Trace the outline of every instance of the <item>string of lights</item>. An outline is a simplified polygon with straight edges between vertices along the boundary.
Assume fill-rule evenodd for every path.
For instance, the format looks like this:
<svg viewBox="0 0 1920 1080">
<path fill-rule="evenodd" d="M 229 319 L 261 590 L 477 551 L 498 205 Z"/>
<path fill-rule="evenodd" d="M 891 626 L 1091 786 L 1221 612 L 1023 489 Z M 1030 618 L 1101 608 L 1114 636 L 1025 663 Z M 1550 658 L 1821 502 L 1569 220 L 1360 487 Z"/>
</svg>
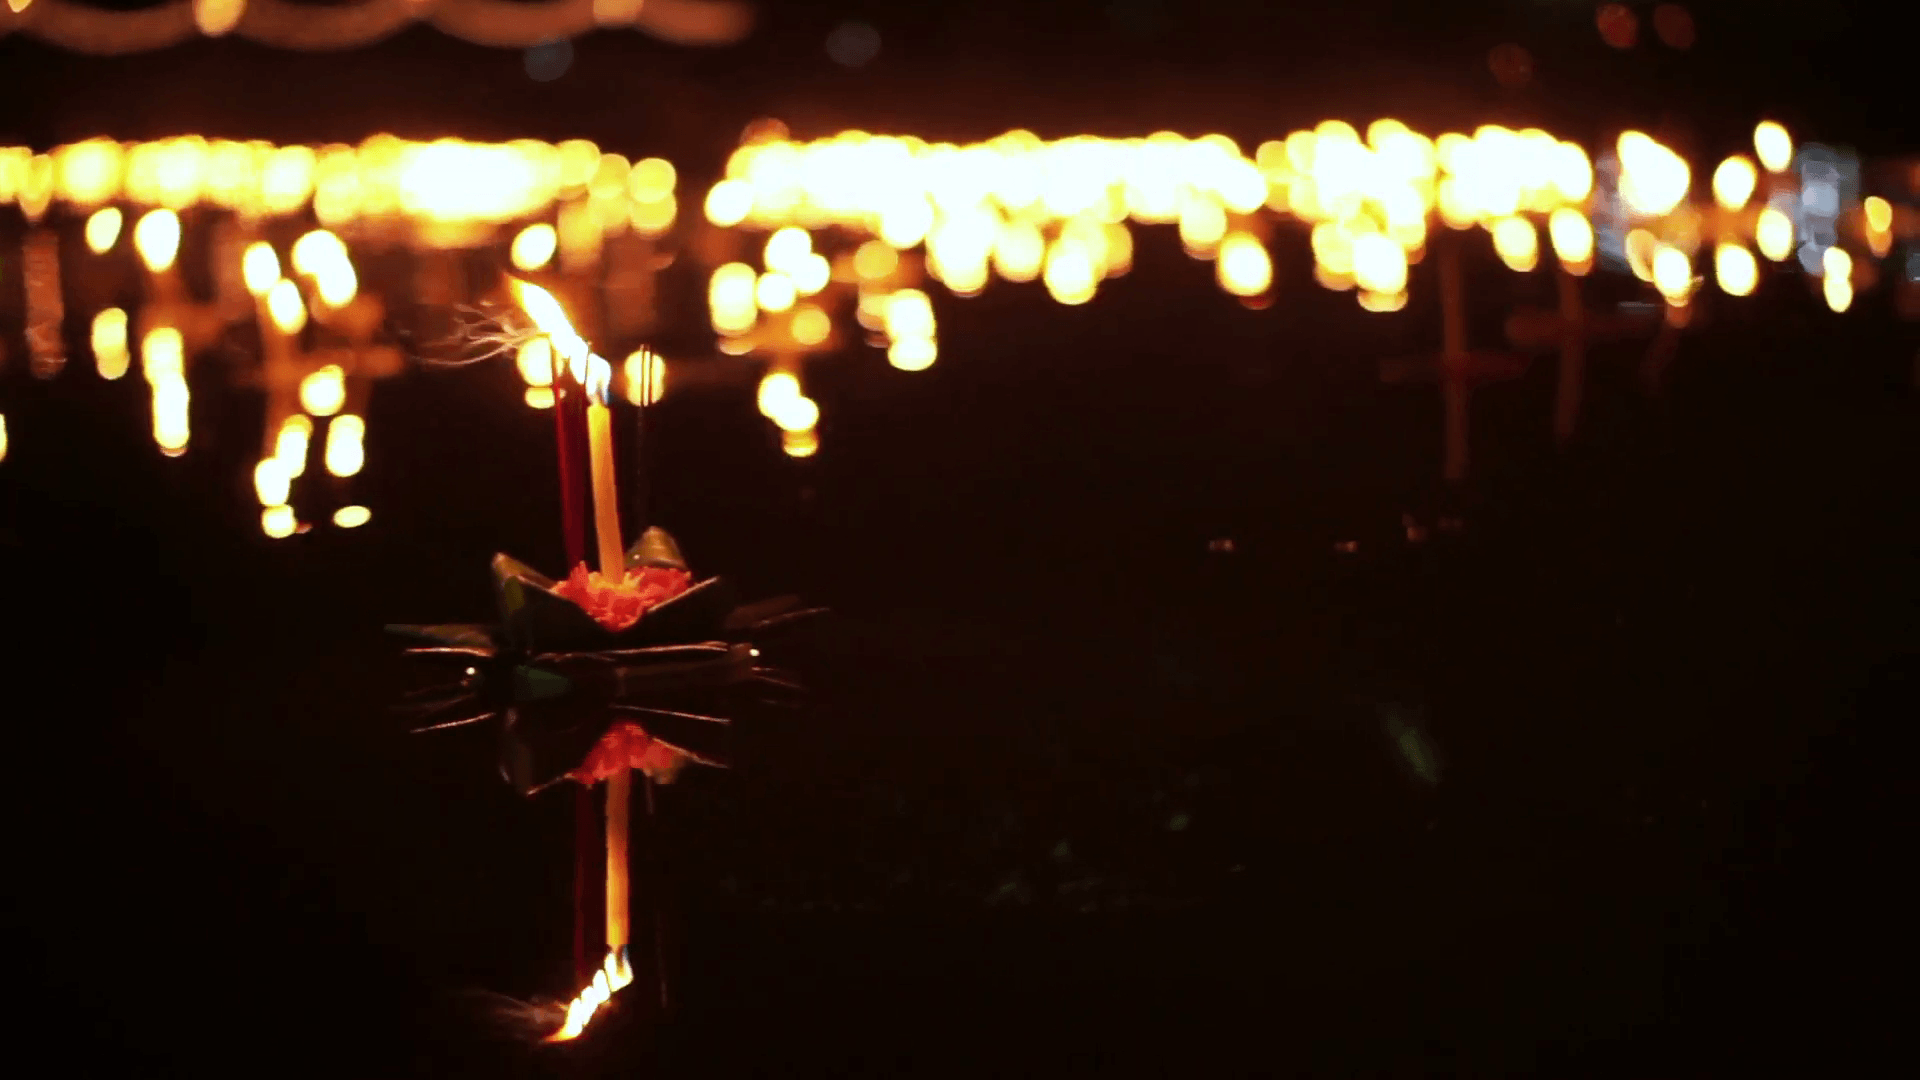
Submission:
<svg viewBox="0 0 1920 1080">
<path fill-rule="evenodd" d="M 510 0 L 356 0 L 352 3 L 322 6 L 277 0 L 179 0 L 136 11 L 108 11 L 72 0 L 5 0 L 0 6 L 0 37 L 17 31 L 74 52 L 98 55 L 126 55 L 171 47 L 198 37 L 238 36 L 275 48 L 305 51 L 336 51 L 368 46 L 420 21 L 478 46 L 527 48 L 606 28 L 630 27 L 675 44 L 713 46 L 734 43 L 747 35 L 753 23 L 751 7 L 731 0 L 555 0 L 524 4 Z"/>
</svg>

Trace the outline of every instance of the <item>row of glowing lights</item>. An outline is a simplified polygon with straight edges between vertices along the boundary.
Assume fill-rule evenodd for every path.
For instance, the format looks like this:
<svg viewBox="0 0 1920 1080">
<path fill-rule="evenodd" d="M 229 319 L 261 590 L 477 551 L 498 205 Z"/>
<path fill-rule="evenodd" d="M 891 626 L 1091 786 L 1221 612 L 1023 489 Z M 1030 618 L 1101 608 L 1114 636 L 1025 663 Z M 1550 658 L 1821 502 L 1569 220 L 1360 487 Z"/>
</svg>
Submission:
<svg viewBox="0 0 1920 1080">
<path fill-rule="evenodd" d="M 287 215 L 310 206 L 322 226 L 336 227 L 359 219 L 405 217 L 444 223 L 502 223 L 538 214 L 555 202 L 565 200 L 577 211 L 562 216 L 565 227 L 611 233 L 630 228 L 648 237 L 666 232 L 677 215 L 675 167 L 660 157 L 633 162 L 583 139 L 551 144 L 534 140 L 487 144 L 448 139 L 419 143 L 379 134 L 358 145 L 290 146 L 185 137 L 125 144 L 102 138 L 65 145 L 40 155 L 24 147 L 0 147 L 0 204 L 17 203 L 35 221 L 57 200 L 83 211 L 117 202 L 176 210 L 208 205 L 253 216 Z"/>
<path fill-rule="evenodd" d="M 963 297 L 980 291 L 992 271 L 1012 282 L 1039 280 L 1063 304 L 1087 303 L 1102 279 L 1125 273 L 1132 259 L 1127 221 L 1176 224 L 1189 254 L 1213 261 L 1223 290 L 1248 299 L 1271 289 L 1274 267 L 1251 216 L 1263 206 L 1311 222 L 1316 281 L 1333 290 L 1355 289 L 1367 310 L 1392 311 L 1404 305 L 1408 267 L 1423 257 L 1430 213 L 1453 229 L 1485 228 L 1504 263 L 1521 273 L 1539 265 L 1539 214 L 1561 264 L 1577 275 L 1590 270 L 1595 236 L 1584 209 L 1593 191 L 1593 169 L 1583 149 L 1542 132 L 1483 127 L 1471 137 L 1451 132 L 1431 141 L 1391 119 L 1370 124 L 1364 143 L 1353 127 L 1335 120 L 1261 145 L 1250 161 L 1223 135 L 1189 141 L 1169 134 L 1124 141 L 1078 138 L 1046 144 L 1021 131 L 969 148 L 853 132 L 811 143 L 774 142 L 740 148 L 705 201 L 706 217 L 716 225 L 772 227 L 763 274 L 739 263 L 716 270 L 709 295 L 715 325 L 723 334 L 745 334 L 759 312 L 780 312 L 824 278 L 825 264 L 801 266 L 812 255 L 809 228 L 852 226 L 879 236 L 853 259 L 865 316 L 876 316 L 887 304 L 866 287 L 893 270 L 883 255 L 925 244 L 929 272 Z M 1642 132 L 1627 132 L 1618 139 L 1619 193 L 1636 220 L 1656 224 L 1679 209 L 1692 188 L 1686 160 Z M 1628 246 L 1634 271 L 1678 304 L 1695 288 L 1691 244 L 1667 244 L 1643 227 Z M 1722 162 L 1712 175 L 1715 201 L 1730 212 L 1745 209 L 1760 176 L 1752 160 L 1737 154 Z M 1721 242 L 1715 249 L 1716 280 L 1732 295 L 1747 295 L 1757 285 L 1758 265 L 1740 242 Z M 1751 223 L 1762 254 L 1782 262 L 1793 247 L 1793 220 L 1769 205 Z M 1754 130 L 1755 155 L 1770 174 L 1790 169 L 1794 146 L 1784 127 L 1765 121 Z M 1850 255 L 1833 248 L 1823 257 L 1828 303 L 1842 311 L 1851 300 Z M 1891 248 L 1892 207 L 1874 196 L 1864 203 L 1866 241 L 1877 256 Z M 932 362 L 910 349 L 906 368 Z"/>
<path fill-rule="evenodd" d="M 1344 226 L 1365 218 L 1405 253 L 1424 245 L 1427 218 L 1435 207 L 1456 227 L 1583 201 L 1592 189 L 1592 170 L 1582 149 L 1541 132 L 1484 128 L 1472 138 L 1450 134 L 1433 141 L 1390 119 L 1370 124 L 1365 141 L 1352 126 L 1335 120 L 1262 145 L 1251 160 L 1225 135 L 1191 140 L 1169 133 L 1128 140 L 1073 138 L 1047 143 L 1024 131 L 967 147 L 851 132 L 812 143 L 773 142 L 740 148 L 705 201 L 706 216 L 716 225 L 850 227 L 869 232 L 897 251 L 925 245 L 929 273 L 961 296 L 978 292 L 993 273 L 1014 282 L 1041 280 L 1058 302 L 1081 305 L 1091 299 L 1101 280 L 1127 272 L 1133 250 L 1126 222 L 1177 225 L 1187 251 L 1198 259 L 1219 259 L 1221 285 L 1240 296 L 1257 296 L 1271 286 L 1272 266 L 1253 220 L 1262 209 L 1291 213 L 1302 220 Z"/>
</svg>

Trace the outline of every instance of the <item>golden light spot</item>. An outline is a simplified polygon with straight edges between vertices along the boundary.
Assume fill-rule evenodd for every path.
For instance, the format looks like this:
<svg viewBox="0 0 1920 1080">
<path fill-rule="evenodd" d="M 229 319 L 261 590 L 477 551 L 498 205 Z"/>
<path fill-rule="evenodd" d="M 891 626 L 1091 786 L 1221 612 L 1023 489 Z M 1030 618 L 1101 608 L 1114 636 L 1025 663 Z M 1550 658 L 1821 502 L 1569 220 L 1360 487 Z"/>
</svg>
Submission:
<svg viewBox="0 0 1920 1080">
<path fill-rule="evenodd" d="M 528 226 L 520 231 L 513 240 L 510 251 L 510 259 L 515 268 L 524 271 L 540 270 L 549 264 L 557 251 L 558 235 L 553 225 L 546 223 L 537 223 Z"/>
<path fill-rule="evenodd" d="M 1735 243 L 1721 243 L 1716 247 L 1715 258 L 1716 280 L 1721 290 L 1731 296 L 1742 297 L 1750 295 L 1758 284 L 1758 266 L 1753 254 L 1742 245 Z"/>
<path fill-rule="evenodd" d="M 117 241 L 123 225 L 123 213 L 118 207 L 105 207 L 94 212 L 87 221 L 85 227 L 85 240 L 89 249 L 96 254 L 104 254 L 112 248 Z"/>
<path fill-rule="evenodd" d="M 1757 184 L 1757 172 L 1753 163 L 1744 157 L 1736 155 L 1725 159 L 1716 170 L 1712 180 L 1714 195 L 1719 205 L 1728 210 L 1740 210 L 1747 204 Z"/>
<path fill-rule="evenodd" d="M 262 528 L 266 535 L 275 539 L 285 538 L 297 531 L 298 523 L 293 509 L 287 505 L 278 505 L 265 508 L 262 513 Z"/>
<path fill-rule="evenodd" d="M 359 505 L 347 505 L 336 510 L 333 516 L 333 521 L 336 526 L 345 529 L 356 528 L 365 524 L 370 520 L 371 514 L 367 507 Z"/>
<path fill-rule="evenodd" d="M 1756 126 L 1754 136 L 1756 154 L 1764 168 L 1771 173 L 1785 172 L 1791 165 L 1794 147 L 1791 137 L 1783 126 L 1773 121 L 1763 121 Z"/>
</svg>

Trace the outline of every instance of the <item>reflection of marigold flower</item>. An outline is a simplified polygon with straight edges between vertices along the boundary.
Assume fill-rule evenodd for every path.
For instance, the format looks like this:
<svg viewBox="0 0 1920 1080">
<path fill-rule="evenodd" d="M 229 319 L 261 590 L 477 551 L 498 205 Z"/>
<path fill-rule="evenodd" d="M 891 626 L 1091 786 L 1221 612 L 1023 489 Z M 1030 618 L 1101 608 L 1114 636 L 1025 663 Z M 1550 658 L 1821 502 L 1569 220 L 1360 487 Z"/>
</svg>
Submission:
<svg viewBox="0 0 1920 1080">
<path fill-rule="evenodd" d="M 690 573 L 683 569 L 650 566 L 626 569 L 623 580 L 611 581 L 598 572 L 589 571 L 583 562 L 575 567 L 568 579 L 555 585 L 555 593 L 577 604 L 606 629 L 617 632 L 630 628 L 650 609 L 686 591 L 691 583 Z"/>
<path fill-rule="evenodd" d="M 637 769 L 659 782 L 670 782 L 687 759 L 684 755 L 648 735 L 640 726 L 630 721 L 618 721 L 611 727 L 578 768 L 567 775 L 575 781 L 587 785 L 607 779 L 625 769 Z"/>
</svg>

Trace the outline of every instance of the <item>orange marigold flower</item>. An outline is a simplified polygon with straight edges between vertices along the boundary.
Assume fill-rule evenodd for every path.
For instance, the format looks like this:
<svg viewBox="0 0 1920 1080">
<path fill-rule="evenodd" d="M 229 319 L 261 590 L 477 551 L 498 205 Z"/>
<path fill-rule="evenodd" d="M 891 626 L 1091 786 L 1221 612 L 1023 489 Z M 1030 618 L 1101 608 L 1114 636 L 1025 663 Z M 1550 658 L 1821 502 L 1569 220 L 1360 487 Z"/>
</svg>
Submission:
<svg viewBox="0 0 1920 1080">
<path fill-rule="evenodd" d="M 612 581 L 581 563 L 575 567 L 567 579 L 555 585 L 554 592 L 576 603 L 607 630 L 618 632 L 631 628 L 650 609 L 686 591 L 691 583 L 690 573 L 683 569 L 650 566 L 627 569 L 622 580 Z"/>
</svg>

